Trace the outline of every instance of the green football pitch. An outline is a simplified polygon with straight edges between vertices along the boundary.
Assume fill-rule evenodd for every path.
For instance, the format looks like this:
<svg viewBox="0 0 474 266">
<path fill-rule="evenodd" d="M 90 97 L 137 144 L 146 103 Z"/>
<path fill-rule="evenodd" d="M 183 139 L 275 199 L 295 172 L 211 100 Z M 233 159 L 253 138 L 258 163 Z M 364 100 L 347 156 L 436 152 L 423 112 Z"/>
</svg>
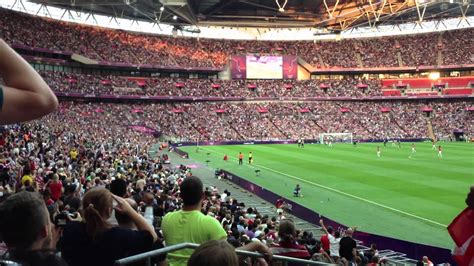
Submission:
<svg viewBox="0 0 474 266">
<path fill-rule="evenodd" d="M 244 145 L 200 146 L 198 152 L 196 146 L 181 147 L 190 154 L 190 159 L 198 161 L 212 168 L 221 168 L 238 175 L 280 195 L 293 200 L 325 216 L 348 226 L 357 226 L 359 230 L 419 243 L 448 248 L 452 248 L 453 244 L 445 228 L 465 206 L 464 202 L 470 186 L 474 184 L 474 144 L 462 143 L 440 143 L 443 148 L 443 159 L 438 158 L 430 143 L 416 143 L 416 153 L 412 154 L 410 143 L 402 143 L 401 148 L 393 147 L 389 142 L 385 148 L 382 143 L 359 143 L 356 148 L 349 144 L 336 144 L 331 147 L 315 144 L 306 144 L 304 148 L 298 148 L 296 144 L 278 145 Z M 303 197 L 294 198 L 292 192 L 297 183 L 301 185 Z M 244 153 L 244 165 L 238 166 L 238 152 Z M 254 158 L 253 165 L 248 165 L 248 154 L 251 150 Z M 377 158 L 376 149 L 379 145 L 381 149 L 381 157 Z M 224 155 L 230 156 L 226 163 L 223 159 Z M 255 172 L 257 169 L 261 171 L 258 177 Z"/>
</svg>

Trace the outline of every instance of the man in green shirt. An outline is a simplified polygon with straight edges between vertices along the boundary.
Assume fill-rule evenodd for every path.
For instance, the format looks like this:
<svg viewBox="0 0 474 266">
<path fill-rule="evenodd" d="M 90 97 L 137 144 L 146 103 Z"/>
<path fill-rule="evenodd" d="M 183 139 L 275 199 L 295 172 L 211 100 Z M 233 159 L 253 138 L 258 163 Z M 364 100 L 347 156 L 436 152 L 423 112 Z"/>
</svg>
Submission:
<svg viewBox="0 0 474 266">
<path fill-rule="evenodd" d="M 201 211 L 201 206 L 204 196 L 203 189 L 203 185 L 200 179 L 193 176 L 185 179 L 180 186 L 180 194 L 183 201 L 183 206 L 182 210 L 169 213 L 164 217 L 162 224 L 162 229 L 166 245 L 170 246 L 181 243 L 187 242 L 201 244 L 211 240 L 217 240 L 226 238 L 227 234 L 218 221 L 213 217 L 204 215 Z M 167 256 L 170 266 L 181 265 L 186 265 L 189 258 L 194 250 L 189 249 L 185 249 L 170 253 Z"/>
</svg>

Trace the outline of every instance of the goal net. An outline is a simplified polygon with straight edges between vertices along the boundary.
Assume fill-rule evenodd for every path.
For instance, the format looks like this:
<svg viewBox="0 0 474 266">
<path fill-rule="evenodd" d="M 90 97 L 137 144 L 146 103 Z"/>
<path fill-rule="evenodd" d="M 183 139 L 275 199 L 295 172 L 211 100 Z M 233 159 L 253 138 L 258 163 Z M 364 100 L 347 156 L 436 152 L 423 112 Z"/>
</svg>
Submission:
<svg viewBox="0 0 474 266">
<path fill-rule="evenodd" d="M 336 143 L 352 143 L 353 141 L 353 134 L 351 133 L 322 133 L 320 134 L 319 135 L 320 142 L 321 144 Z"/>
</svg>

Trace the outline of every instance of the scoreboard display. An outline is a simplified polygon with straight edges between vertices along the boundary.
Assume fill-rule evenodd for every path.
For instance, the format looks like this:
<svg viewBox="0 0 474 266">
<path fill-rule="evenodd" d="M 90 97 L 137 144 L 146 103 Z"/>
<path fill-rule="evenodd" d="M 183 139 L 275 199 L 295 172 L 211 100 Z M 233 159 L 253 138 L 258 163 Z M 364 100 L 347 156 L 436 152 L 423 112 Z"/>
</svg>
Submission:
<svg viewBox="0 0 474 266">
<path fill-rule="evenodd" d="M 231 75 L 233 79 L 296 79 L 298 66 L 297 57 L 293 56 L 270 56 L 249 55 L 245 56 L 233 56 L 231 63 Z"/>
<path fill-rule="evenodd" d="M 283 79 L 283 60 L 281 56 L 257 56 L 251 55 L 253 56 L 246 56 L 246 75 L 247 79 Z"/>
</svg>

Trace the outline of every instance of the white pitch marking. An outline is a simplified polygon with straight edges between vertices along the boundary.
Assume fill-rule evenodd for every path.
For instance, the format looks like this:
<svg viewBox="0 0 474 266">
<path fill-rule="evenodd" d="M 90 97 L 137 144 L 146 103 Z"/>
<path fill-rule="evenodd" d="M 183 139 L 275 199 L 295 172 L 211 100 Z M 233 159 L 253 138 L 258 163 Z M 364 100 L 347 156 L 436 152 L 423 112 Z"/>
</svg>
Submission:
<svg viewBox="0 0 474 266">
<path fill-rule="evenodd" d="M 287 174 L 267 167 L 255 164 L 252 165 L 286 176 L 297 180 L 317 186 L 337 193 L 350 197 L 378 206 L 384 208 L 418 219 L 443 227 L 447 227 L 448 226 L 429 219 L 412 214 L 407 212 L 390 207 L 373 201 L 356 196 L 336 189 L 329 187 L 316 183 Z M 218 152 L 205 148 L 201 147 L 201 148 L 211 152 L 220 154 L 224 155 L 226 154 Z M 237 160 L 236 158 L 232 158 L 233 160 Z"/>
</svg>

